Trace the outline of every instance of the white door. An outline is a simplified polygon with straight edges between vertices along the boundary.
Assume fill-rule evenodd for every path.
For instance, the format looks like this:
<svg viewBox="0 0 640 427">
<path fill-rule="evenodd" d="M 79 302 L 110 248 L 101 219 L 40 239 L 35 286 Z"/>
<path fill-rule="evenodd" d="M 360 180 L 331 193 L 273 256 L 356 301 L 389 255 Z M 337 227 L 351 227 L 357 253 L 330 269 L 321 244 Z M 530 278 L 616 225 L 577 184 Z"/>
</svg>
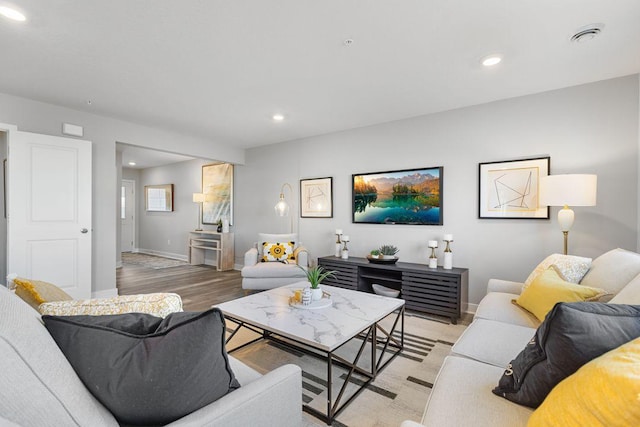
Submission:
<svg viewBox="0 0 640 427">
<path fill-rule="evenodd" d="M 91 297 L 92 234 L 91 229 L 92 164 L 91 143 L 87 141 L 17 131 L 9 133 L 8 188 L 8 273 L 15 273 L 22 277 L 43 280 L 58 285 L 73 297 L 79 299 Z"/>
<path fill-rule="evenodd" d="M 121 219 L 121 252 L 130 252 L 134 249 L 135 217 L 135 182 L 130 180 L 124 180 L 123 178 L 121 189 L 121 211 L 120 215 Z"/>
</svg>

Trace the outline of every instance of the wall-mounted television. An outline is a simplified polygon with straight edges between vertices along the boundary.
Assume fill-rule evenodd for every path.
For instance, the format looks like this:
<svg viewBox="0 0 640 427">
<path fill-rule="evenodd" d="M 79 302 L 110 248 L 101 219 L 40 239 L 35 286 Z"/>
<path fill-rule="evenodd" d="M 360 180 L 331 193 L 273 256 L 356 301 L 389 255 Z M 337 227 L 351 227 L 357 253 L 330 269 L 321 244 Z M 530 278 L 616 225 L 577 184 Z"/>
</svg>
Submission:
<svg viewBox="0 0 640 427">
<path fill-rule="evenodd" d="M 443 225 L 442 204 L 442 191 L 443 167 L 424 168 L 357 174 L 352 175 L 352 223 L 431 225 Z"/>
</svg>

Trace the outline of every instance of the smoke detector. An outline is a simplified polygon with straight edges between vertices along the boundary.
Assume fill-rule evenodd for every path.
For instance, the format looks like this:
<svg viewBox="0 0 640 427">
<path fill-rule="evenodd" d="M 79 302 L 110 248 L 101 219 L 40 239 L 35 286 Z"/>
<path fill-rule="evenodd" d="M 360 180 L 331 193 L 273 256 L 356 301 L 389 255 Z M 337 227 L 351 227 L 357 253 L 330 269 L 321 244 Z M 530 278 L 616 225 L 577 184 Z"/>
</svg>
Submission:
<svg viewBox="0 0 640 427">
<path fill-rule="evenodd" d="M 599 23 L 597 24 L 590 24 L 586 26 L 580 28 L 570 37 L 570 41 L 578 43 L 583 43 L 591 40 L 601 33 L 603 28 L 604 28 L 604 24 Z"/>
</svg>

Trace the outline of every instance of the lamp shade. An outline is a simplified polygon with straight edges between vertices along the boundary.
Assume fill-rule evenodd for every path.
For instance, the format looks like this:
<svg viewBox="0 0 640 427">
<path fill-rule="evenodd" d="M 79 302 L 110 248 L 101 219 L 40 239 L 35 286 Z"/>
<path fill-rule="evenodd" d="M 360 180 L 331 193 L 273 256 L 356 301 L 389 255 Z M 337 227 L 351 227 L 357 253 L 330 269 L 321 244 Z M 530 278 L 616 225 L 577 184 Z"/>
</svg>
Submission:
<svg viewBox="0 0 640 427">
<path fill-rule="evenodd" d="M 284 200 L 284 196 L 281 192 L 280 199 L 274 207 L 275 211 L 277 215 L 282 217 L 290 215 L 289 214 L 290 208 L 288 203 Z"/>
<path fill-rule="evenodd" d="M 565 174 L 563 175 L 550 175 L 541 178 L 539 191 L 540 197 L 540 205 L 545 206 L 596 206 L 597 182 L 597 175 L 589 174 Z"/>
<path fill-rule="evenodd" d="M 201 203 L 205 201 L 205 195 L 202 193 L 193 193 L 193 202 L 196 203 Z"/>
</svg>

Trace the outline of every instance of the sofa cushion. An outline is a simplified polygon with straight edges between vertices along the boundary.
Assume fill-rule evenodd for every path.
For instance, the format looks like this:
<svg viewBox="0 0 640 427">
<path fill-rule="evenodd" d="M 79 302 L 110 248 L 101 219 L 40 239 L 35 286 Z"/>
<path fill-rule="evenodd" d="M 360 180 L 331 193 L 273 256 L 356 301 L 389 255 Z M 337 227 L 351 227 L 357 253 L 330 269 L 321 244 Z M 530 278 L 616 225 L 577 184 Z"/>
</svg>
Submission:
<svg viewBox="0 0 640 427">
<path fill-rule="evenodd" d="M 246 266 L 242 268 L 241 273 L 242 277 L 259 278 L 306 278 L 305 271 L 300 268 L 295 264 L 285 264 L 277 262 L 271 262 L 267 263 L 261 263 L 251 266 Z"/>
<path fill-rule="evenodd" d="M 538 320 L 542 321 L 555 304 L 561 302 L 596 301 L 608 292 L 601 289 L 584 286 L 564 281 L 553 268 L 549 268 L 534 279 L 529 286 L 524 289 L 519 297 L 515 300 L 516 304 L 530 312 L 536 316 Z"/>
<path fill-rule="evenodd" d="M 86 389 L 52 338 L 42 324 L 39 314 L 22 300 L 0 285 L 0 359 L 4 368 L 0 374 L 0 413 L 2 417 L 22 427 L 75 425 L 90 426 L 110 426 L 117 427 L 117 421 Z"/>
<path fill-rule="evenodd" d="M 608 303 L 615 304 L 623 304 L 640 305 L 640 274 L 633 279 L 616 294 Z"/>
<path fill-rule="evenodd" d="M 216 400 L 239 386 L 229 365 L 225 348 L 225 328 L 223 316 L 219 309 L 215 308 L 201 313 L 180 312 L 171 314 L 164 319 L 146 314 L 136 313 L 101 316 L 42 316 L 46 327 L 86 386 L 114 415 L 120 423 L 138 425 L 163 425 L 182 417 Z"/>
<path fill-rule="evenodd" d="M 495 379 L 500 376 L 502 369 L 497 367 L 472 360 L 453 356 L 447 356 L 438 374 L 421 423 L 428 427 L 459 426 L 490 427 L 513 427 L 526 426 L 527 420 L 532 412 L 530 408 L 517 405 L 496 396 L 489 392 L 495 383 Z"/>
<path fill-rule="evenodd" d="M 30 305 L 37 310 L 40 304 L 52 301 L 59 301 L 72 300 L 73 298 L 57 286 L 44 281 L 28 279 L 17 277 L 13 277 L 11 281 L 15 287 L 15 294 L 21 298 Z"/>
<path fill-rule="evenodd" d="M 582 302 L 582 303 L 558 303 L 537 330 L 535 336 L 518 356 L 509 365 L 493 392 L 514 402 L 534 408 L 538 407 L 553 388 L 562 380 L 572 374 L 587 362 L 604 353 L 640 336 L 640 306 Z"/>
<path fill-rule="evenodd" d="M 38 308 L 39 312 L 44 315 L 66 316 L 73 315 L 106 315 L 130 313 L 134 312 L 141 313 L 145 313 L 160 317 L 165 317 L 171 313 L 182 311 L 182 301 L 180 295 L 173 293 L 153 293 L 151 294 L 145 294 L 120 296 L 109 298 L 49 302 L 41 304 Z"/>
<path fill-rule="evenodd" d="M 526 327 L 536 328 L 540 325 L 540 321 L 533 315 L 515 304 L 511 302 L 519 296 L 516 294 L 497 292 L 490 292 L 482 299 L 477 308 L 474 319 L 482 319 L 493 320 Z"/>
<path fill-rule="evenodd" d="M 594 259 L 592 263 L 591 268 L 579 284 L 587 286 L 600 288 L 604 289 L 612 295 L 616 294 L 640 273 L 640 254 L 622 249 L 618 248 L 610 251 Z"/>
<path fill-rule="evenodd" d="M 555 426 L 572 427 L 595 426 L 640 426 L 640 406 L 638 402 L 640 394 L 640 337 L 615 349 L 591 361 L 582 367 L 575 373 L 564 380 L 553 389 L 541 405 L 532 415 L 529 422 L 529 427 L 550 427 Z"/>
<path fill-rule="evenodd" d="M 547 270 L 551 267 L 555 269 L 563 280 L 573 283 L 579 283 L 588 271 L 592 263 L 592 259 L 583 257 L 559 254 L 556 253 L 548 256 L 532 271 L 524 283 L 524 289 L 532 283 L 535 278 Z"/>
<path fill-rule="evenodd" d="M 466 329 L 451 349 L 452 354 L 470 358 L 481 362 L 504 368 L 512 361 L 531 339 L 536 332 L 535 328 L 520 326 L 501 322 L 477 318 Z"/>
</svg>

